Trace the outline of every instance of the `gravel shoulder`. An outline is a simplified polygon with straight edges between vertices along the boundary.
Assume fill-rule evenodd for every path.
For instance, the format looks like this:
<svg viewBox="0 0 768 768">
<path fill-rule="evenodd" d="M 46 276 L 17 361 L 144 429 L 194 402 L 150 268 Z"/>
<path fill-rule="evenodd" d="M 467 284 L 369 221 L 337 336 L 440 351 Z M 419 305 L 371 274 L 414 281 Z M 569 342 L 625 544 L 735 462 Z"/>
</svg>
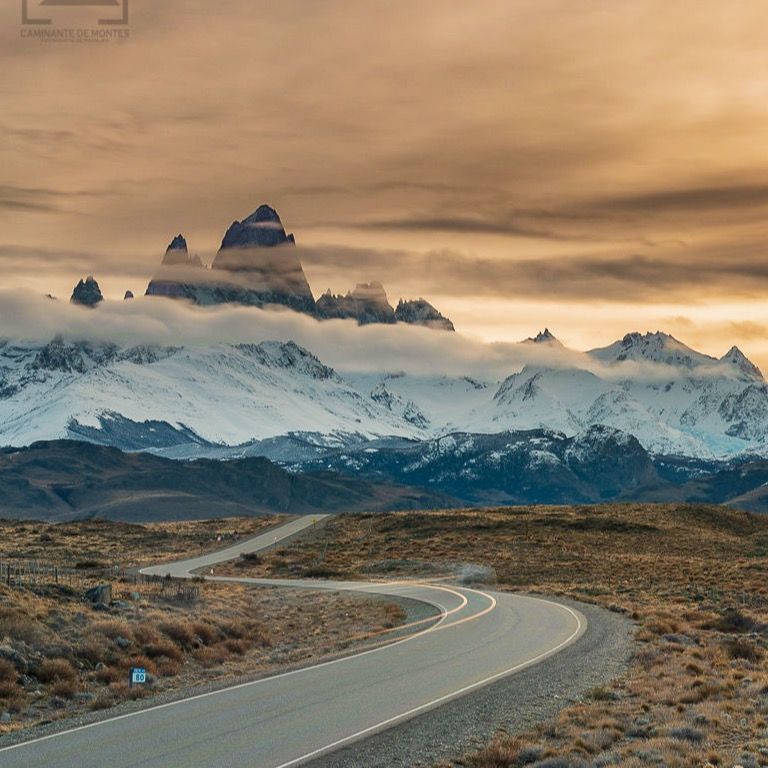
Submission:
<svg viewBox="0 0 768 768">
<path fill-rule="evenodd" d="M 579 610 L 588 620 L 587 630 L 576 642 L 544 661 L 373 736 L 309 763 L 312 768 L 425 768 L 443 760 L 456 760 L 462 753 L 487 743 L 500 728 L 513 733 L 546 720 L 593 688 L 620 676 L 627 667 L 632 650 L 635 624 L 624 616 L 594 606 L 559 597 L 551 599 Z"/>
</svg>

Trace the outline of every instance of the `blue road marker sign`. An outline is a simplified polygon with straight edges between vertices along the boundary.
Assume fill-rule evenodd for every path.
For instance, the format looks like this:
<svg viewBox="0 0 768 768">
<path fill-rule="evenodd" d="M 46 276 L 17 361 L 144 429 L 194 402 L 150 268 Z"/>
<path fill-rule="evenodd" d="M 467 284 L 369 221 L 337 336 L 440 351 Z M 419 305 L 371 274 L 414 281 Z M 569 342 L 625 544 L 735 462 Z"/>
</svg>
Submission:
<svg viewBox="0 0 768 768">
<path fill-rule="evenodd" d="M 130 686 L 138 685 L 142 685 L 146 683 L 147 676 L 146 669 L 142 668 L 130 668 Z"/>
</svg>

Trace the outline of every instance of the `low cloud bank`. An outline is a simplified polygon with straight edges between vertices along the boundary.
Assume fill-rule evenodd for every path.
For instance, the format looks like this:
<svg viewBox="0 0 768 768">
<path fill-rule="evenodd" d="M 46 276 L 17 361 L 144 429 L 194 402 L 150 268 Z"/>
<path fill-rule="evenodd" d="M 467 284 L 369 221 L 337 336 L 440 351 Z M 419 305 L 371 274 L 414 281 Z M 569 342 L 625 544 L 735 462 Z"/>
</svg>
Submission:
<svg viewBox="0 0 768 768">
<path fill-rule="evenodd" d="M 46 342 L 59 334 L 67 339 L 114 343 L 123 346 L 146 344 L 193 346 L 223 343 L 256 343 L 267 340 L 294 341 L 314 353 L 325 363 L 343 372 L 406 372 L 421 375 L 467 376 L 498 381 L 526 365 L 582 368 L 609 379 L 635 378 L 664 379 L 679 375 L 667 366 L 633 362 L 607 366 L 578 351 L 548 344 L 490 343 L 459 333 L 446 333 L 404 324 L 359 326 L 352 320 L 321 321 L 287 310 L 267 310 L 235 305 L 201 307 L 159 297 L 142 297 L 129 301 L 105 301 L 95 309 L 74 306 L 66 301 L 52 300 L 30 292 L 0 292 L 0 335 L 11 342 Z"/>
</svg>

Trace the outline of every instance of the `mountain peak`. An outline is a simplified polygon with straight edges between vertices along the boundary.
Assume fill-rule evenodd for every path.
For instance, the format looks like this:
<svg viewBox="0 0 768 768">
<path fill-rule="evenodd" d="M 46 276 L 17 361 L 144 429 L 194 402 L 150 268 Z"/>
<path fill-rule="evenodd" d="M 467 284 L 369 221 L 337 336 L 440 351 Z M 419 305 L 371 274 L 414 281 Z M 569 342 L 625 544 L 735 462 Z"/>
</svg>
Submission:
<svg viewBox="0 0 768 768">
<path fill-rule="evenodd" d="M 406 300 L 400 299 L 395 310 L 395 317 L 398 322 L 404 322 L 441 330 L 455 331 L 454 324 L 430 303 L 422 298 L 413 300 Z"/>
<path fill-rule="evenodd" d="M 351 298 L 361 300 L 367 300 L 377 302 L 388 303 L 387 295 L 382 283 L 378 281 L 373 281 L 365 283 L 358 283 L 353 291 L 348 294 Z"/>
<path fill-rule="evenodd" d="M 651 345 L 660 346 L 669 341 L 679 343 L 674 337 L 668 334 L 658 330 L 654 332 L 647 332 L 643 334 L 637 331 L 628 333 L 622 338 L 621 342 L 624 347 L 631 347 L 641 345 Z"/>
<path fill-rule="evenodd" d="M 588 353 L 593 357 L 606 362 L 621 362 L 629 360 L 640 361 L 663 364 L 681 368 L 691 369 L 700 365 L 711 364 L 716 360 L 707 355 L 697 352 L 667 333 L 656 331 L 643 334 L 639 332 L 628 333 L 620 340 L 606 347 L 592 350 Z"/>
<path fill-rule="evenodd" d="M 103 295 L 97 282 L 93 276 L 89 275 L 85 279 L 81 279 L 75 287 L 70 300 L 71 303 L 92 308 L 103 300 Z"/>
<path fill-rule="evenodd" d="M 251 214 L 241 221 L 234 221 L 227 230 L 221 244 L 221 250 L 237 248 L 273 247 L 283 245 L 294 245 L 295 241 L 292 234 L 286 234 L 280 218 L 275 209 L 266 204 L 262 204 Z"/>
<path fill-rule="evenodd" d="M 185 239 L 182 234 L 178 234 L 177 236 L 173 238 L 166 251 L 179 250 L 183 250 L 186 254 L 187 250 L 187 243 Z"/>
<path fill-rule="evenodd" d="M 539 332 L 536 336 L 525 339 L 523 343 L 544 344 L 549 344 L 555 346 L 562 346 L 562 344 L 546 327 L 543 331 Z"/>
<path fill-rule="evenodd" d="M 758 367 L 748 359 L 738 347 L 734 345 L 719 361 L 735 367 L 743 374 L 749 378 L 759 380 L 764 380 L 762 373 Z"/>
<path fill-rule="evenodd" d="M 199 256 L 189 254 L 186 240 L 183 235 L 179 234 L 173 238 L 167 248 L 161 264 L 165 266 L 203 266 Z"/>
<path fill-rule="evenodd" d="M 276 210 L 267 204 L 261 204 L 254 212 L 244 219 L 242 223 L 247 224 L 266 224 L 270 223 L 274 224 L 281 225 L 281 220 Z"/>
</svg>

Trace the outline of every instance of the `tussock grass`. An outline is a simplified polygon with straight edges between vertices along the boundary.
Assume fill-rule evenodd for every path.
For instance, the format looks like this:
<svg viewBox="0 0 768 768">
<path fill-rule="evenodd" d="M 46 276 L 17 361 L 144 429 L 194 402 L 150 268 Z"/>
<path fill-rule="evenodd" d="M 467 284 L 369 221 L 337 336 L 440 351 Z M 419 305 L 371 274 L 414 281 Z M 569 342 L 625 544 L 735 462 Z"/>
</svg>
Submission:
<svg viewBox="0 0 768 768">
<path fill-rule="evenodd" d="M 402 623 L 399 608 L 361 596 L 282 590 L 262 590 L 234 584 L 202 583 L 200 598 L 194 605 L 160 599 L 155 585 L 124 584 L 112 573 L 89 572 L 104 562 L 132 565 L 221 546 L 234 540 L 236 532 L 251 536 L 270 521 L 249 519 L 136 526 L 99 522 L 70 523 L 59 526 L 35 523 L 0 523 L 0 533 L 5 532 L 2 556 L 39 557 L 68 568 L 80 562 L 86 584 L 110 581 L 117 604 L 105 610 L 94 610 L 83 598 L 82 592 L 60 584 L 13 590 L 0 583 L 0 713 L 11 713 L 11 722 L 0 722 L 0 734 L 45 720 L 60 719 L 85 709 L 102 710 L 124 701 L 171 689 L 186 688 L 218 679 L 273 671 L 348 648 L 357 638 Z M 127 686 L 131 666 L 145 667 L 151 676 L 146 688 Z M 11 657 L 15 652 L 22 660 L 20 669 Z"/>
<path fill-rule="evenodd" d="M 637 621 L 637 650 L 628 673 L 621 679 L 589 692 L 580 703 L 564 708 L 554 720 L 521 734 L 499 736 L 491 744 L 450 764 L 479 768 L 607 766 L 687 768 L 768 766 L 768 670 L 765 662 L 768 645 L 768 519 L 721 506 L 610 504 L 594 506 L 498 508 L 335 517 L 309 537 L 288 545 L 278 553 L 265 553 L 260 562 L 237 570 L 250 575 L 296 575 L 318 565 L 353 579 L 377 572 L 389 578 L 458 574 L 467 563 L 487 568 L 495 574 L 500 588 L 567 596 L 623 613 Z"/>
</svg>

